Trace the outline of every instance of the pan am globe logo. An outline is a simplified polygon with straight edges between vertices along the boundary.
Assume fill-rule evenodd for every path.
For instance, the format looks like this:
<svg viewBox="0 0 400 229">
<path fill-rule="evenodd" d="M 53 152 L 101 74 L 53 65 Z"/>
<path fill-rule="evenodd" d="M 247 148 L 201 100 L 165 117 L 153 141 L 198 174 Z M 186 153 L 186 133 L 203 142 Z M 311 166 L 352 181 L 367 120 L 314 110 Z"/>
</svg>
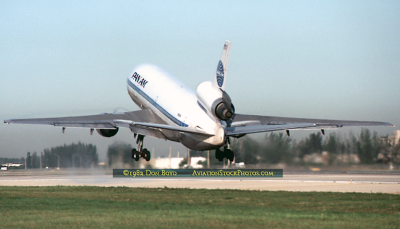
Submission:
<svg viewBox="0 0 400 229">
<path fill-rule="evenodd" d="M 224 77 L 224 69 L 223 65 L 221 61 L 219 61 L 216 74 L 217 76 L 217 82 L 219 87 L 221 87 L 223 85 Z"/>
</svg>

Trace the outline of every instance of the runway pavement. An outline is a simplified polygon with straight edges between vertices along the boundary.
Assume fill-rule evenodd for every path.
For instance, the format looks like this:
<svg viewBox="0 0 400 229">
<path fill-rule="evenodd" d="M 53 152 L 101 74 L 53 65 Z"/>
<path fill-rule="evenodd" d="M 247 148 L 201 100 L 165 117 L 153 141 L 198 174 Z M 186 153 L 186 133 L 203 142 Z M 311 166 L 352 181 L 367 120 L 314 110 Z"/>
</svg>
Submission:
<svg viewBox="0 0 400 229">
<path fill-rule="evenodd" d="M 329 173 L 284 173 L 283 178 L 113 178 L 110 172 L 106 172 L 102 170 L 92 170 L 83 172 L 65 171 L 26 171 L 0 171 L 0 186 L 55 186 L 59 185 L 70 186 L 104 186 L 147 187 L 156 188 L 160 187 L 179 188 L 220 189 L 264 190 L 275 191 L 281 190 L 286 191 L 308 191 L 351 192 L 374 193 L 385 193 L 400 194 L 400 173 L 380 173 L 376 174 L 360 173 L 353 174 Z"/>
</svg>

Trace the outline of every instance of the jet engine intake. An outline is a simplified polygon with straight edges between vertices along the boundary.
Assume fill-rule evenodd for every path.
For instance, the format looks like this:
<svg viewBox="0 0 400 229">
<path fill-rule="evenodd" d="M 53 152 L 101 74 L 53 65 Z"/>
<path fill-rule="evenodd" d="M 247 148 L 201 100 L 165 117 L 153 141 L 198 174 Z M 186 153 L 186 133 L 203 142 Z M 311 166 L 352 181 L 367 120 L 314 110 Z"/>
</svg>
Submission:
<svg viewBox="0 0 400 229">
<path fill-rule="evenodd" d="M 104 137 L 112 137 L 116 135 L 119 129 L 117 128 L 113 129 L 96 129 L 96 130 L 99 134 L 100 135 Z"/>
<path fill-rule="evenodd" d="M 223 102 L 222 102 L 218 104 L 215 109 L 215 113 L 218 118 L 222 120 L 228 120 L 232 118 L 234 113 L 232 109 L 228 109 L 227 105 Z"/>
<path fill-rule="evenodd" d="M 234 107 L 229 96 L 226 92 L 219 88 L 215 88 L 210 81 L 205 81 L 200 84 L 197 88 L 196 93 L 198 100 L 203 104 L 213 117 L 222 120 L 228 120 L 232 118 L 234 114 Z"/>
</svg>

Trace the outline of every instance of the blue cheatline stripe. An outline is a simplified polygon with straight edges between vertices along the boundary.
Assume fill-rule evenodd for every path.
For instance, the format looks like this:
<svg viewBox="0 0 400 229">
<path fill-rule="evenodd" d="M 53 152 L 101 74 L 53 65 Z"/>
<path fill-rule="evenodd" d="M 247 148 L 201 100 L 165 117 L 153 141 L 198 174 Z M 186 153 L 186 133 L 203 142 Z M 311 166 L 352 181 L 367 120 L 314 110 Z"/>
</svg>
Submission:
<svg viewBox="0 0 400 229">
<path fill-rule="evenodd" d="M 198 104 L 203 111 L 207 114 L 207 111 L 202 104 L 198 101 L 197 102 Z"/>
<path fill-rule="evenodd" d="M 172 121 L 179 126 L 188 127 L 188 125 L 182 122 L 176 118 L 168 112 L 156 102 L 151 98 L 135 85 L 128 79 L 127 81 L 129 86 L 138 93 L 150 103 L 157 109 Z"/>
</svg>

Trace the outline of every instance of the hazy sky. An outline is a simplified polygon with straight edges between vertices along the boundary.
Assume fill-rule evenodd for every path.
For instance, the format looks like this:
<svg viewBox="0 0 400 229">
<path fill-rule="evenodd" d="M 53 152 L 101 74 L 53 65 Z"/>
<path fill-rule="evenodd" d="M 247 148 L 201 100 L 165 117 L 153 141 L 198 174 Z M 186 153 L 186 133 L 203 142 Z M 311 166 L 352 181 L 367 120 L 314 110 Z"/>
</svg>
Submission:
<svg viewBox="0 0 400 229">
<path fill-rule="evenodd" d="M 152 63 L 162 67 L 174 75 L 194 90 L 203 81 L 213 78 L 225 39 L 230 40 L 232 45 L 226 89 L 234 103 L 237 113 L 281 116 L 376 121 L 388 121 L 400 128 L 400 1 L 244 1 L 237 3 L 229 1 L 0 1 L 0 119 L 47 117 L 96 114 L 110 112 L 119 107 L 129 110 L 139 110 L 127 95 L 126 80 L 134 66 L 143 63 Z M 20 157 L 34 151 L 40 152 L 47 148 L 79 141 L 97 144 L 100 158 L 104 160 L 107 146 L 116 141 L 128 142 L 136 146 L 130 130 L 122 130 L 113 138 L 107 139 L 83 129 L 67 129 L 63 135 L 60 128 L 49 126 L 21 125 L 8 125 L 0 123 L 0 157 Z M 156 148 L 156 155 L 167 154 L 171 144 L 174 151 L 187 152 L 183 146 L 148 137 L 144 139 L 146 148 Z M 382 134 L 390 134 L 396 128 L 383 127 L 373 129 Z M 293 137 L 300 136 L 303 131 L 296 131 Z"/>
</svg>

